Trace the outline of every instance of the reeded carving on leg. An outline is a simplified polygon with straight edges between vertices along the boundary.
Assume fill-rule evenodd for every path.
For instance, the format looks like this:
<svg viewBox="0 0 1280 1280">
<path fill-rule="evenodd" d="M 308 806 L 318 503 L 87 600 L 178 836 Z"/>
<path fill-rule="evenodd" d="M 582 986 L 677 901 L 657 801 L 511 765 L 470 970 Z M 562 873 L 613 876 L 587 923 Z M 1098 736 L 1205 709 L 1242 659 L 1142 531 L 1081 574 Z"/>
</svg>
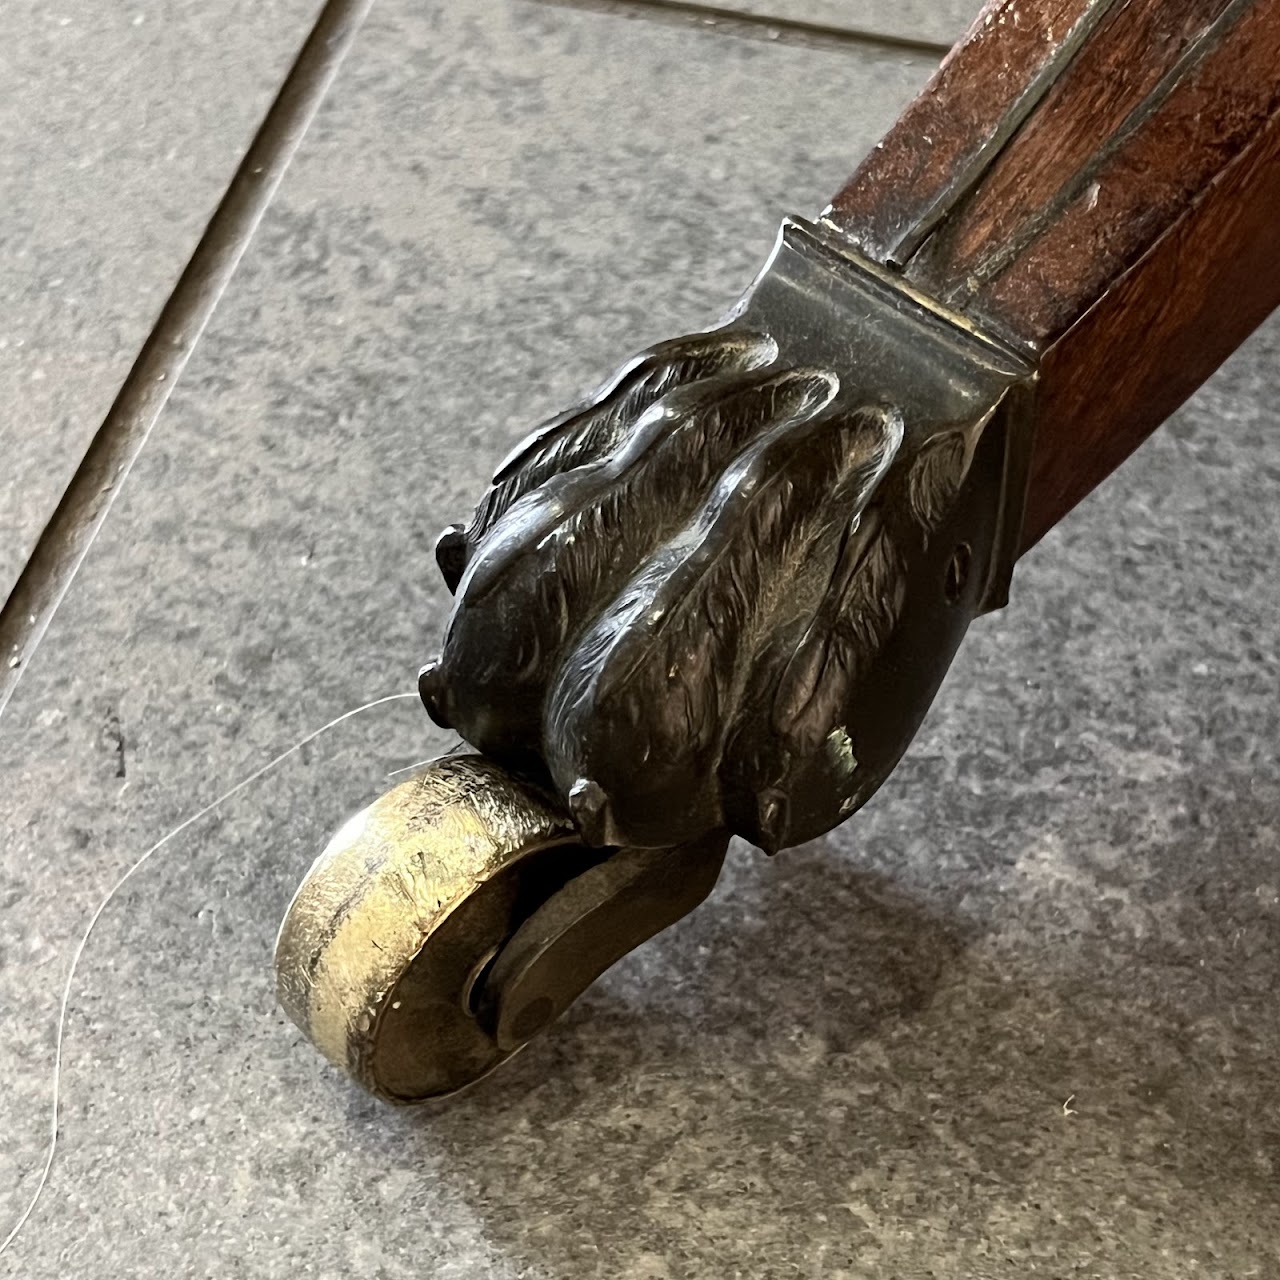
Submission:
<svg viewBox="0 0 1280 1280">
<path fill-rule="evenodd" d="M 837 824 L 868 798 L 896 762 L 924 712 L 969 618 L 981 608 L 989 579 L 1005 454 L 1004 433 L 987 431 L 1003 392 L 944 405 L 941 423 L 900 397 L 866 395 L 866 382 L 830 360 L 796 360 L 806 349 L 757 324 L 749 308 L 728 327 L 657 346 L 628 364 L 594 399 L 540 428 L 502 464 L 469 525 L 450 527 L 436 546 L 439 565 L 456 598 L 439 659 L 423 669 L 419 684 L 429 712 L 491 757 L 552 782 L 589 843 L 668 847 L 726 828 L 771 851 L 809 839 Z M 846 365 L 859 367 L 856 333 L 846 344 Z M 981 485 L 967 483 L 985 449 Z M 975 543 L 983 573 L 972 574 Z"/>
</svg>

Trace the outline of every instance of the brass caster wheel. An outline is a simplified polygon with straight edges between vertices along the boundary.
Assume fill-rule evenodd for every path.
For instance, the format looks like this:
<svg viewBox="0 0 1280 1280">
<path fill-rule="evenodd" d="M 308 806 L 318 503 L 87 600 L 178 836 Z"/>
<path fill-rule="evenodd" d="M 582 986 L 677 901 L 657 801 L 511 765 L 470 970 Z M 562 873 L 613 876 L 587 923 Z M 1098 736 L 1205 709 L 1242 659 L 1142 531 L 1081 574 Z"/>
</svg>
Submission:
<svg viewBox="0 0 1280 1280">
<path fill-rule="evenodd" d="M 309 871 L 286 913 L 276 946 L 277 993 L 282 1006 L 326 1058 L 378 1097 L 406 1104 L 449 1094 L 480 1079 L 552 1022 L 607 966 L 700 903 L 715 883 L 728 841 L 722 834 L 672 850 L 593 848 L 582 842 L 570 818 L 545 794 L 480 756 L 445 757 L 382 796 L 341 828 Z"/>
</svg>

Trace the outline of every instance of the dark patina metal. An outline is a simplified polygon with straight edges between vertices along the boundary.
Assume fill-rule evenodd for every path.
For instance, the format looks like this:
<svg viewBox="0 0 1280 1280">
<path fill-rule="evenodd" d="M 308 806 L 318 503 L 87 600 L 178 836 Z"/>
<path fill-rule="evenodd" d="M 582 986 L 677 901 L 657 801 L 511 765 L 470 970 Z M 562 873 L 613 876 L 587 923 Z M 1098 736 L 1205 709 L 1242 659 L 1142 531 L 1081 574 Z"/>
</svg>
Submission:
<svg viewBox="0 0 1280 1280">
<path fill-rule="evenodd" d="M 503 463 L 471 522 L 442 534 L 437 558 L 456 599 L 439 659 L 424 668 L 419 685 L 431 715 L 496 760 L 550 782 L 590 844 L 665 848 L 727 829 L 772 852 L 829 831 L 866 801 L 894 767 L 922 719 L 972 617 L 1004 602 L 1017 544 L 1029 441 L 1028 408 L 1033 371 L 1019 356 L 925 299 L 818 227 L 796 220 L 785 223 L 770 262 L 722 328 L 652 348 L 629 364 L 592 400 L 540 428 Z"/>
</svg>

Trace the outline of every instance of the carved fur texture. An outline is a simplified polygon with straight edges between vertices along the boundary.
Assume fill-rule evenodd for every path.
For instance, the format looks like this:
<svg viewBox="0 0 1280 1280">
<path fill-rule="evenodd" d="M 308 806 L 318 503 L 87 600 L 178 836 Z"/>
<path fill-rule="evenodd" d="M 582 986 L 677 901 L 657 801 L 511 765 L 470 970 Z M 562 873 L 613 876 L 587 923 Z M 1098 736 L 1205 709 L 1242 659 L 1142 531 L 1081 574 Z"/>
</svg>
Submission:
<svg viewBox="0 0 1280 1280">
<path fill-rule="evenodd" d="M 963 428 L 936 436 L 912 458 L 902 458 L 906 424 L 893 405 L 838 406 L 839 379 L 830 369 L 781 366 L 769 335 L 728 329 L 663 344 L 637 357 L 590 401 L 541 427 L 501 465 L 469 524 L 450 527 L 437 545 L 439 563 L 456 598 L 439 659 L 424 668 L 419 684 L 431 715 L 495 758 L 552 782 L 588 840 L 601 845 L 671 846 L 726 827 L 770 851 L 810 838 L 843 820 L 879 783 L 859 757 L 858 712 L 892 646 L 906 593 L 905 559 L 943 523 L 964 476 L 972 448 Z"/>
</svg>

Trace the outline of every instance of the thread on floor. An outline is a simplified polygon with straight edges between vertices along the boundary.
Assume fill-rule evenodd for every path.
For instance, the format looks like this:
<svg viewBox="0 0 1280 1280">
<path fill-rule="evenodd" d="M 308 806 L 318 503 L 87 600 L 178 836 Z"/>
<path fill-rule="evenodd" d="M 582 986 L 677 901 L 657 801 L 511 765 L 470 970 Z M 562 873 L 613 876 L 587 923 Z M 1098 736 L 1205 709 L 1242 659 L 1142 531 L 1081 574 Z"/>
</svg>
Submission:
<svg viewBox="0 0 1280 1280">
<path fill-rule="evenodd" d="M 415 691 L 387 695 L 365 703 L 338 716 L 305 736 L 258 768 L 167 832 L 130 865 L 111 887 L 92 913 L 74 951 L 62 992 L 55 1036 L 49 1139 L 44 1160 L 33 1193 L 11 1229 L 0 1244 L 0 1256 L 4 1255 L 31 1218 L 49 1180 L 56 1154 L 60 1131 L 61 1081 L 66 1027 L 77 971 L 95 928 L 110 904 L 141 869 L 167 844 L 335 727 L 371 709 L 402 699 L 418 700 L 419 694 Z"/>
</svg>

